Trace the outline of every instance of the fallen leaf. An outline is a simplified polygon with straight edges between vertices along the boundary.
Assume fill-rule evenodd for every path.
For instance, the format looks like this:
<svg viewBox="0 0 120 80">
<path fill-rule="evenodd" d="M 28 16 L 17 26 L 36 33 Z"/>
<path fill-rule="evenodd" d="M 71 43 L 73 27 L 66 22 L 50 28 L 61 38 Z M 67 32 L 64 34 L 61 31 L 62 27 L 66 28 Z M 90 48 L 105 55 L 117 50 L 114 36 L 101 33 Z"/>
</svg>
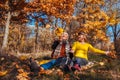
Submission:
<svg viewBox="0 0 120 80">
<path fill-rule="evenodd" d="M 105 63 L 103 62 L 99 62 L 99 63 L 102 67 Z"/>
<path fill-rule="evenodd" d="M 0 71 L 0 76 L 5 76 L 8 72 L 9 71 Z"/>
</svg>

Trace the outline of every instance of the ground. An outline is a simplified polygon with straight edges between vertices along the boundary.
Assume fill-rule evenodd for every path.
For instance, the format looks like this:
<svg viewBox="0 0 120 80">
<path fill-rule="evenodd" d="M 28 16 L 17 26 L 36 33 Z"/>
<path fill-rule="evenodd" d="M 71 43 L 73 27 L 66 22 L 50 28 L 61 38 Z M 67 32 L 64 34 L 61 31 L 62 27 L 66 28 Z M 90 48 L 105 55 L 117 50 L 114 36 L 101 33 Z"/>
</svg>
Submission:
<svg viewBox="0 0 120 80">
<path fill-rule="evenodd" d="M 35 54 L 23 54 L 19 53 L 20 54 L 19 57 L 17 53 L 16 55 L 10 54 L 0 54 L 0 80 L 120 80 L 120 63 L 119 58 L 114 59 L 106 56 L 104 55 L 99 55 L 91 54 L 90 53 L 89 58 L 92 63 L 92 66 L 83 67 L 83 69 L 82 71 L 78 71 L 72 72 L 74 71 L 68 72 L 64 72 L 57 68 L 53 68 L 48 70 L 40 70 L 38 74 L 32 73 L 30 70 L 28 63 L 28 58 L 32 55 L 32 57 L 36 58 L 36 59 L 38 62 L 44 59 L 50 59 L 50 52 L 46 52 L 43 57 L 42 53 L 36 53 L 34 57 L 33 55 Z"/>
</svg>

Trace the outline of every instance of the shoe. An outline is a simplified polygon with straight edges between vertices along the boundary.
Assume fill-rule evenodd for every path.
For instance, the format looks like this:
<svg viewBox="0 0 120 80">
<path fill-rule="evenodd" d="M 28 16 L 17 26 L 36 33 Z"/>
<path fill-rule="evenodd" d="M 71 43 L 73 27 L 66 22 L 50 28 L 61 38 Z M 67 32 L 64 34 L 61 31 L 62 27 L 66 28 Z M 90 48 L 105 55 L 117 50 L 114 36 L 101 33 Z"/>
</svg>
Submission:
<svg viewBox="0 0 120 80">
<path fill-rule="evenodd" d="M 35 72 L 36 73 L 40 71 L 40 70 L 39 66 L 33 58 L 30 58 L 29 62 L 30 60 L 30 64 L 29 65 L 31 72 Z"/>
<path fill-rule="evenodd" d="M 75 69 L 80 71 L 81 69 L 78 64 L 76 64 L 72 67 Z"/>
</svg>

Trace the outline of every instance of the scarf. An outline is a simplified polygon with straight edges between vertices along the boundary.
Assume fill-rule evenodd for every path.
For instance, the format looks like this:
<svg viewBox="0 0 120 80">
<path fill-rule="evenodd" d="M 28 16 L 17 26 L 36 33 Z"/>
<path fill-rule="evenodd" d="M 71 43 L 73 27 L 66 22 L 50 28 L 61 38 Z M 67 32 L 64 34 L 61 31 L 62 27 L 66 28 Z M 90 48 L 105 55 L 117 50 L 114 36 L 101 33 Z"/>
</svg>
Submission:
<svg viewBox="0 0 120 80">
<path fill-rule="evenodd" d="M 68 53 L 70 49 L 70 46 L 68 41 L 61 41 L 56 48 L 54 53 L 53 56 L 55 57 L 59 57 L 61 52 L 62 44 L 65 44 L 65 53 L 67 57 L 69 56 Z"/>
</svg>

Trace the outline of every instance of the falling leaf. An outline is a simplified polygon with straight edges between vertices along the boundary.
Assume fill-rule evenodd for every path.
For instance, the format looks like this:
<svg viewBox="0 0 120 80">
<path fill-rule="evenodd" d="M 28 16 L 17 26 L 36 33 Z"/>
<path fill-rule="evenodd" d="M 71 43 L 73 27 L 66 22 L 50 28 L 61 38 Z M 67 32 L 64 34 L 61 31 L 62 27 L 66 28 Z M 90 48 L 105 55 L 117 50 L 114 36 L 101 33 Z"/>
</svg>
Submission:
<svg viewBox="0 0 120 80">
<path fill-rule="evenodd" d="M 61 28 L 57 28 L 55 31 L 55 33 L 57 36 L 61 36 L 61 34 L 62 34 L 64 30 Z"/>
<path fill-rule="evenodd" d="M 46 24 L 46 28 L 50 28 L 50 25 L 48 24 Z"/>
</svg>

